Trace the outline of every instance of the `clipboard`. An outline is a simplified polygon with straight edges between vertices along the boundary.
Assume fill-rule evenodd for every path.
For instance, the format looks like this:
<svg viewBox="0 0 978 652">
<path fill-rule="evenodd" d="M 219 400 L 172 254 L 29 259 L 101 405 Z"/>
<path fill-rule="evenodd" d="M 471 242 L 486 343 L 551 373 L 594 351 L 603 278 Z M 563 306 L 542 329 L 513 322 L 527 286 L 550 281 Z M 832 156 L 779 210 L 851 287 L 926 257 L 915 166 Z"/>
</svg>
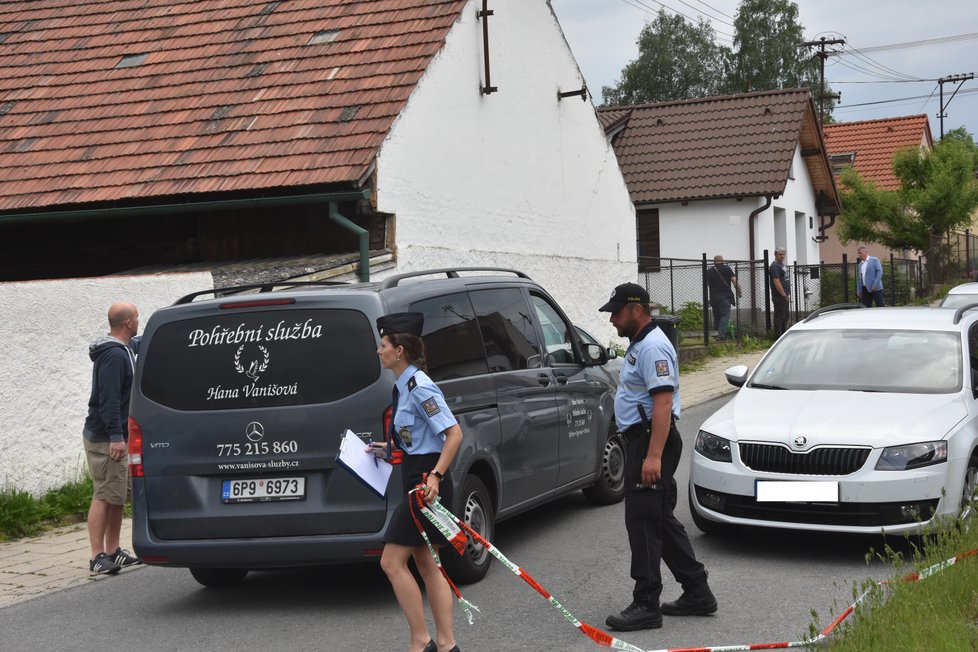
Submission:
<svg viewBox="0 0 978 652">
<path fill-rule="evenodd" d="M 339 449 L 335 461 L 365 485 L 380 498 L 384 499 L 389 479 L 393 469 L 392 465 L 388 462 L 375 457 L 372 452 L 365 450 L 366 443 L 347 428 L 341 439 Z"/>
</svg>

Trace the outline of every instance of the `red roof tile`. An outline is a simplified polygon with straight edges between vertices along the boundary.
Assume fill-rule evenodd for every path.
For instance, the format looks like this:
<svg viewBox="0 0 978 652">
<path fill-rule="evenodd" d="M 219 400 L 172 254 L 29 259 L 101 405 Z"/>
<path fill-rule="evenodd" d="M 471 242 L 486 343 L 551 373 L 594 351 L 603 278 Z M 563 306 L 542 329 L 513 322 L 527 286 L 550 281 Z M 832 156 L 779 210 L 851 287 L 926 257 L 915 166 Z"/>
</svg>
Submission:
<svg viewBox="0 0 978 652">
<path fill-rule="evenodd" d="M 816 190 L 827 198 L 826 211 L 837 205 L 837 196 L 818 132 L 814 105 L 807 89 L 791 89 L 599 109 L 599 118 L 612 135 L 614 148 L 634 204 L 779 194 L 784 193 L 796 145 L 815 154 L 804 157 Z"/>
<path fill-rule="evenodd" d="M 853 166 L 864 179 L 873 181 L 878 188 L 892 190 L 899 188 L 900 182 L 893 173 L 892 158 L 897 151 L 909 147 L 934 147 L 928 117 L 922 114 L 902 117 L 826 125 L 824 131 L 826 146 L 830 155 L 855 154 Z"/>
<path fill-rule="evenodd" d="M 283 186 L 357 182 L 367 171 L 389 129 L 465 5 L 465 0 L 206 0 L 7 0 L 0 4 L 0 170 L 0 213 L 86 202 L 121 201 L 178 194 L 268 189 Z M 147 54 L 141 65 L 117 67 L 125 56 Z M 314 35 L 325 33 L 320 43 L 309 44 Z"/>
</svg>

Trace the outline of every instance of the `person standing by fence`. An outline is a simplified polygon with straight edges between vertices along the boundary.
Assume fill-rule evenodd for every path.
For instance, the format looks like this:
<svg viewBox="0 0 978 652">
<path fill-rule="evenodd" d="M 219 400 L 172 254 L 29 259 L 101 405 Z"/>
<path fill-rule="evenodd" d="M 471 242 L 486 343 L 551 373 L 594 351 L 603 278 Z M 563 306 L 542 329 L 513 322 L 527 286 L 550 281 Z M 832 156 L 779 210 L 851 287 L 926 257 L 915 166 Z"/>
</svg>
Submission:
<svg viewBox="0 0 978 652">
<path fill-rule="evenodd" d="M 864 245 L 857 248 L 857 256 L 859 260 L 856 278 L 856 287 L 857 295 L 864 306 L 871 307 L 874 303 L 878 307 L 884 307 L 884 297 L 882 277 L 883 271 L 879 258 L 868 255 L 868 248 Z"/>
<path fill-rule="evenodd" d="M 733 270 L 724 263 L 723 255 L 714 255 L 714 266 L 706 272 L 709 291 L 709 299 L 713 317 L 714 325 L 717 331 L 716 340 L 721 341 L 726 339 L 732 303 L 734 299 L 734 295 L 731 289 L 731 282 L 739 299 L 743 294 Z"/>
<path fill-rule="evenodd" d="M 791 288 L 789 276 L 785 264 L 786 248 L 780 247 L 775 250 L 775 260 L 770 264 L 769 279 L 774 307 L 774 326 L 775 338 L 779 338 L 788 328 L 788 320 Z"/>
</svg>

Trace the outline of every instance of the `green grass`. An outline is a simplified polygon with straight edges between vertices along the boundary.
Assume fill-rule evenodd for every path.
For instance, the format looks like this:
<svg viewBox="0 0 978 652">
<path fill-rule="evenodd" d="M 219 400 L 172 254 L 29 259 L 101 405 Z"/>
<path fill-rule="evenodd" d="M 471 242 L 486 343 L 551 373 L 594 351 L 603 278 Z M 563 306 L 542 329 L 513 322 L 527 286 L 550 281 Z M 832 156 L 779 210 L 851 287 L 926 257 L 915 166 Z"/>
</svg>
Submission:
<svg viewBox="0 0 978 652">
<path fill-rule="evenodd" d="M 680 374 L 696 371 L 704 367 L 710 358 L 726 357 L 767 350 L 772 344 L 768 339 L 745 336 L 737 340 L 711 343 L 707 348 L 707 356 L 691 360 L 685 360 L 680 363 Z"/>
<path fill-rule="evenodd" d="M 893 566 L 892 583 L 873 590 L 850 617 L 829 637 L 829 644 L 820 648 L 838 652 L 915 651 L 919 650 L 956 651 L 978 650 L 978 556 L 963 559 L 917 582 L 898 581 L 912 572 L 917 572 L 978 548 L 978 525 L 972 517 L 968 531 L 958 523 L 955 527 L 904 542 L 905 553 L 887 546 L 881 554 L 871 550 L 866 561 L 880 559 Z M 867 581 L 861 586 L 853 586 L 853 600 L 865 590 L 873 587 L 875 582 Z"/>
<path fill-rule="evenodd" d="M 92 495 L 92 480 L 86 473 L 82 479 L 46 493 L 43 497 L 37 498 L 25 491 L 11 490 L 0 491 L 0 540 L 6 540 L 32 536 L 50 528 L 81 521 L 86 518 Z"/>
</svg>

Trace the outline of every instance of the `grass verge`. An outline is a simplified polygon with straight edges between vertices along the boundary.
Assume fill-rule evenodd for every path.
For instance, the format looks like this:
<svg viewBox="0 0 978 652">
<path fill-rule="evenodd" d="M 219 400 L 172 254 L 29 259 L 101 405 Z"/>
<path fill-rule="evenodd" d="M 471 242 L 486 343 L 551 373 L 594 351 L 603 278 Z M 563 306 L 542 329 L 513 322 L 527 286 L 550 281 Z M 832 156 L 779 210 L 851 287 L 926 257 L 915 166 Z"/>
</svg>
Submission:
<svg viewBox="0 0 978 652">
<path fill-rule="evenodd" d="M 711 343 L 707 348 L 707 353 L 705 357 L 681 361 L 680 366 L 680 374 L 696 371 L 704 367 L 709 358 L 725 357 L 767 350 L 772 344 L 770 340 L 747 336 L 738 340 Z"/>
<path fill-rule="evenodd" d="M 883 587 L 873 587 L 874 582 L 867 582 L 861 587 L 853 586 L 853 600 L 865 590 L 871 589 L 871 593 L 829 640 L 829 644 L 821 647 L 836 652 L 857 652 L 939 650 L 978 650 L 978 557 L 969 557 L 915 582 L 901 581 L 912 572 L 919 572 L 978 548 L 978 525 L 972 517 L 967 523 L 970 529 L 959 522 L 955 527 L 909 540 L 904 544 L 910 557 L 888 546 L 880 553 L 870 551 L 866 560 L 882 559 L 894 567 L 891 583 Z"/>
<path fill-rule="evenodd" d="M 35 498 L 29 492 L 14 490 L 0 490 L 0 540 L 7 540 L 31 536 L 50 528 L 85 520 L 90 505 L 92 494 L 92 482 L 90 476 L 86 473 L 81 480 L 67 484 L 59 488 L 50 491 L 40 498 Z"/>
</svg>

